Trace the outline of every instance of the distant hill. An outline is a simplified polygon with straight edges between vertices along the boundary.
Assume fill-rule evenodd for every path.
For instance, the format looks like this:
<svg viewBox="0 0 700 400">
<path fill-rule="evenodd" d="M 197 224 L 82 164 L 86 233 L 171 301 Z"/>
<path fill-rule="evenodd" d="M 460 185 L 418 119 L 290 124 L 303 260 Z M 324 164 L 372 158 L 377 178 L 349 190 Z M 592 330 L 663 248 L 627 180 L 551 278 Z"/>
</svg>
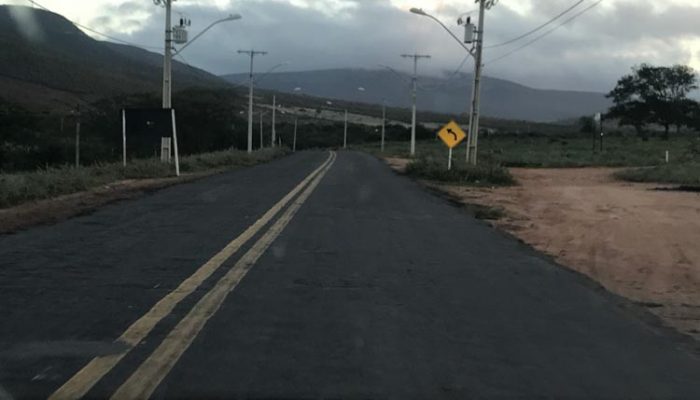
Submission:
<svg viewBox="0 0 700 400">
<path fill-rule="evenodd" d="M 411 107 L 410 78 L 388 70 L 335 69 L 314 71 L 273 73 L 262 78 L 257 85 L 261 88 L 291 93 L 299 86 L 302 94 L 356 102 L 379 103 L 386 99 L 388 105 L 395 107 Z M 557 121 L 606 111 L 610 104 L 602 93 L 535 89 L 506 80 L 485 77 L 482 84 L 482 115 L 497 118 L 538 121 Z M 455 114 L 466 112 L 471 94 L 472 78 L 467 74 L 461 74 L 452 79 L 429 77 L 419 77 L 418 106 L 421 110 Z M 248 74 L 231 74 L 223 77 L 233 83 L 245 83 Z M 357 87 L 364 87 L 365 91 L 360 91 Z"/>
<path fill-rule="evenodd" d="M 21 6 L 0 6 L 0 97 L 36 109 L 50 110 L 65 107 L 78 101 L 90 101 L 101 97 L 127 93 L 159 91 L 162 84 L 162 55 L 135 47 L 96 40 L 88 36 L 62 16 L 49 12 Z M 220 87 L 226 85 L 225 81 L 204 71 L 175 62 L 173 66 L 175 90 L 193 86 Z"/>
</svg>

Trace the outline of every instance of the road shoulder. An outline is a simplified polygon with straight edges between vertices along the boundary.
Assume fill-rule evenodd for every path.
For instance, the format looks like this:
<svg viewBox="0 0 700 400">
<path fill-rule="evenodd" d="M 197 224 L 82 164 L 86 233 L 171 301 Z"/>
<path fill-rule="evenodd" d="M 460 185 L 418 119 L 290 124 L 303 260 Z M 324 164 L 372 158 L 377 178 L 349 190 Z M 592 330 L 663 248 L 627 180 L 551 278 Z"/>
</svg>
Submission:
<svg viewBox="0 0 700 400">
<path fill-rule="evenodd" d="M 700 270 L 700 256 L 695 245 L 700 238 L 700 221 L 692 217 L 700 212 L 697 194 L 654 190 L 659 185 L 623 183 L 612 178 L 615 168 L 579 168 L 575 169 L 512 169 L 520 184 L 513 187 L 469 187 L 417 180 L 421 186 L 523 244 L 564 269 L 578 275 L 593 289 L 610 293 L 619 307 L 631 312 L 664 335 L 670 335 L 696 353 L 700 336 L 700 305 L 697 300 L 700 289 L 700 277 L 696 271 Z M 390 158 L 384 161 L 398 174 L 402 174 L 406 164 L 405 160 Z"/>
</svg>

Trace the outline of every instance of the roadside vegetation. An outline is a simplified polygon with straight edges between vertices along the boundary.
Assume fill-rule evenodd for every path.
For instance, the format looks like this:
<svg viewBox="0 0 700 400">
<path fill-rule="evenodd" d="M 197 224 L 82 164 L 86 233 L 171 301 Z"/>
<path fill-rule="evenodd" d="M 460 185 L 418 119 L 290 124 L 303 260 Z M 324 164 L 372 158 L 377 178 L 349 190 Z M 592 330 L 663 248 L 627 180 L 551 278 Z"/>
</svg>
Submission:
<svg viewBox="0 0 700 400">
<path fill-rule="evenodd" d="M 695 137 L 690 135 L 675 136 L 667 140 L 657 137 L 653 137 L 643 141 L 635 137 L 618 134 L 606 135 L 603 140 L 603 151 L 600 151 L 600 138 L 596 139 L 596 147 L 593 151 L 593 136 L 571 135 L 496 135 L 482 136 L 479 140 L 479 163 L 507 167 L 553 168 L 602 166 L 609 167 L 637 167 L 659 165 L 665 162 L 665 152 L 669 151 L 670 163 L 686 161 L 688 148 L 694 143 Z M 433 159 L 446 169 L 448 149 L 438 140 L 418 141 L 417 157 Z M 385 152 L 381 154 L 379 145 L 373 143 L 358 147 L 379 156 L 409 158 L 409 142 L 388 142 L 385 148 Z M 464 144 L 454 150 L 453 159 L 458 163 L 464 160 L 466 148 Z"/>
<path fill-rule="evenodd" d="M 627 181 L 634 182 L 651 182 L 675 184 L 694 189 L 700 189 L 700 138 L 696 138 L 690 141 L 683 156 L 679 159 L 667 164 L 663 164 L 644 168 L 635 168 L 618 171 L 615 175 L 616 178 Z"/>
<path fill-rule="evenodd" d="M 464 185 L 485 186 L 493 186 L 514 185 L 515 181 L 508 169 L 496 164 L 490 163 L 474 166 L 461 162 L 455 163 L 451 170 L 447 170 L 445 163 L 438 159 L 427 157 L 422 157 L 408 164 L 406 170 L 406 174 L 412 177 L 440 182 Z"/>
<path fill-rule="evenodd" d="M 616 172 L 615 177 L 622 180 L 633 182 L 641 182 L 664 183 L 675 184 L 695 189 L 700 189 L 700 161 L 691 162 L 667 164 L 655 167 L 628 169 Z"/>
<path fill-rule="evenodd" d="M 104 163 L 86 167 L 75 168 L 66 166 L 46 168 L 28 172 L 4 173 L 0 174 L 0 208 L 5 208 L 31 201 L 50 198 L 82 191 L 126 179 L 171 178 L 174 173 L 172 164 L 163 163 L 156 159 L 137 159 L 130 161 L 125 168 L 119 163 Z M 203 173 L 248 166 L 266 162 L 286 154 L 288 149 L 262 149 L 249 155 L 246 151 L 229 150 L 186 156 L 181 159 L 181 171 L 185 173 Z"/>
</svg>

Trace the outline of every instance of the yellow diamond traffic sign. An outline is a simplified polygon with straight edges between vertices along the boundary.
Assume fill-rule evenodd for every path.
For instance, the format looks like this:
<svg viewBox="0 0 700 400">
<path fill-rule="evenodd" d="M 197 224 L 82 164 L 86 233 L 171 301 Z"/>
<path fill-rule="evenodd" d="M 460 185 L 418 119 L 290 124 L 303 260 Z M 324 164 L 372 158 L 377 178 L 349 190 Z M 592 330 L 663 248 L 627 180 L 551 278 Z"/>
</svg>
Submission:
<svg viewBox="0 0 700 400">
<path fill-rule="evenodd" d="M 438 135 L 443 142 L 451 149 L 455 147 L 466 138 L 466 134 L 459 126 L 455 121 L 451 121 L 446 125 L 439 131 Z"/>
</svg>

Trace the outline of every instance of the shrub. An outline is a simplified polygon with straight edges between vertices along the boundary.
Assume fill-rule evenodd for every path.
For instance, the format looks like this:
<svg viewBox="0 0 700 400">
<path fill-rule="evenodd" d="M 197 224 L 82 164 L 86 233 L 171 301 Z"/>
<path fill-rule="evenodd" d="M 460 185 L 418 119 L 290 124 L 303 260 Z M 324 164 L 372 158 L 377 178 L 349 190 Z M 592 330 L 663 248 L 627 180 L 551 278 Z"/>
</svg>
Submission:
<svg viewBox="0 0 700 400">
<path fill-rule="evenodd" d="M 454 165 L 451 170 L 447 170 L 447 166 L 433 159 L 423 158 L 410 163 L 406 169 L 406 173 L 413 177 L 443 182 L 455 183 L 469 185 L 487 186 L 500 185 L 511 185 L 515 184 L 515 180 L 508 170 L 500 165 L 490 164 L 481 164 L 476 166 L 461 164 Z"/>
</svg>

